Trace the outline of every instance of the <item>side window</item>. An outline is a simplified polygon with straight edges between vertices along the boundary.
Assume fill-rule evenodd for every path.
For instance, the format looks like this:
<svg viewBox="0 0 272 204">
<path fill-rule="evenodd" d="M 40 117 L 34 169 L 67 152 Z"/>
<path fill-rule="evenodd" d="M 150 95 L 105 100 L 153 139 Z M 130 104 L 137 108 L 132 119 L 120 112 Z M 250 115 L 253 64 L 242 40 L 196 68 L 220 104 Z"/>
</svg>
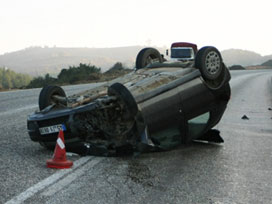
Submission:
<svg viewBox="0 0 272 204">
<path fill-rule="evenodd" d="M 188 129 L 190 138 L 196 139 L 199 135 L 205 128 L 207 123 L 208 123 L 210 117 L 210 113 L 208 112 L 205 113 L 194 118 L 188 121 Z"/>
</svg>

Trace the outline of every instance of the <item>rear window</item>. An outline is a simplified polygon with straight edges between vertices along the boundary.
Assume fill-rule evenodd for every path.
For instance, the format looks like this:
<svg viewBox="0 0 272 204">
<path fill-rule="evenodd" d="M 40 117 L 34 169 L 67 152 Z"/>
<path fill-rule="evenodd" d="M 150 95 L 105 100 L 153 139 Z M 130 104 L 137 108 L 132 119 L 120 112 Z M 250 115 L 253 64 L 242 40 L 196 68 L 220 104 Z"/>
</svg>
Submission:
<svg viewBox="0 0 272 204">
<path fill-rule="evenodd" d="M 193 54 L 193 52 L 192 48 L 172 48 L 171 51 L 171 58 L 192 58 Z"/>
</svg>

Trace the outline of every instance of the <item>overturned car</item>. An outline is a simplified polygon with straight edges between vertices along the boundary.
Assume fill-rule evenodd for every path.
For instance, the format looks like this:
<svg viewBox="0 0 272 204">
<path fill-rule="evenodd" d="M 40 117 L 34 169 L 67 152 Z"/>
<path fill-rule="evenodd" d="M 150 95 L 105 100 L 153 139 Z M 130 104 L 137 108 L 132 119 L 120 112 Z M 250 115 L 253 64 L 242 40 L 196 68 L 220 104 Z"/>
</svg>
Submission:
<svg viewBox="0 0 272 204">
<path fill-rule="evenodd" d="M 136 70 L 124 76 L 105 83 L 99 86 L 77 94 L 67 97 L 62 88 L 57 86 L 46 86 L 41 90 L 39 98 L 39 106 L 40 110 L 28 116 L 27 123 L 28 132 L 32 140 L 48 148 L 54 148 L 59 130 L 63 128 L 67 150 L 83 154 L 88 154 L 108 156 L 122 154 L 123 151 L 136 152 L 166 150 L 171 149 L 181 144 L 188 143 L 194 140 L 202 140 L 214 142 L 224 142 L 218 134 L 212 134 L 211 130 L 220 120 L 225 110 L 231 94 L 229 83 L 230 74 L 223 62 L 220 52 L 214 47 L 202 47 L 197 53 L 194 61 L 182 62 L 166 62 L 157 50 L 153 48 L 144 48 L 138 54 L 136 60 Z"/>
</svg>

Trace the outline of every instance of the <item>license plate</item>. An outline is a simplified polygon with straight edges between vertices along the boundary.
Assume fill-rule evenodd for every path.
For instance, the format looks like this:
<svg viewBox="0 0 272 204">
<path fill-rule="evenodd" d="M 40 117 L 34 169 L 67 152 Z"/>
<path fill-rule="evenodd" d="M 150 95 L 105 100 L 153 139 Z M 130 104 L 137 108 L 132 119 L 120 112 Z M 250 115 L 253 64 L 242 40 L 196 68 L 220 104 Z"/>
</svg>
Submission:
<svg viewBox="0 0 272 204">
<path fill-rule="evenodd" d="M 43 135 L 48 134 L 57 133 L 62 129 L 64 132 L 66 129 L 66 128 L 64 124 L 57 124 L 59 125 L 55 125 L 46 127 L 39 128 L 40 134 Z"/>
</svg>

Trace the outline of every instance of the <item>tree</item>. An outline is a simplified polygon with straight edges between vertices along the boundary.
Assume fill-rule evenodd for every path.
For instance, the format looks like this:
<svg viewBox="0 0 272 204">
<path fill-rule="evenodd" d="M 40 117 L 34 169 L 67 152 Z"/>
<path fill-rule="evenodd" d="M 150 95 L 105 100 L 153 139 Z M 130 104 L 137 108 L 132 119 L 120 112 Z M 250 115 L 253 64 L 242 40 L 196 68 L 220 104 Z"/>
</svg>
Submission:
<svg viewBox="0 0 272 204">
<path fill-rule="evenodd" d="M 57 83 L 57 79 L 56 79 L 52 77 L 48 74 L 47 73 L 44 77 L 38 76 L 40 77 L 35 77 L 29 84 L 27 87 L 28 88 L 37 88 L 42 87 L 48 85 L 56 84 Z"/>
<path fill-rule="evenodd" d="M 124 68 L 122 63 L 120 62 L 118 62 L 114 64 L 113 67 L 112 67 L 106 72 L 115 72 L 124 70 L 126 68 Z"/>
<path fill-rule="evenodd" d="M 29 75 L 16 73 L 13 71 L 9 69 L 4 68 L 0 68 L 0 88 L 3 89 L 19 88 L 26 87 L 29 83 L 31 81 L 31 77 Z"/>
<path fill-rule="evenodd" d="M 121 62 L 118 62 L 114 64 L 113 67 L 112 67 L 107 71 L 104 73 L 104 75 L 107 79 L 107 80 L 115 78 L 123 75 L 128 73 L 132 71 L 131 69 L 125 68 Z"/>
<path fill-rule="evenodd" d="M 96 67 L 97 66 L 89 65 L 88 65 L 80 63 L 78 67 L 73 66 L 71 67 L 70 65 L 69 69 L 62 69 L 58 77 L 59 82 L 64 83 L 75 83 L 79 81 L 83 81 L 96 80 L 100 78 L 101 76 L 101 69 Z"/>
<path fill-rule="evenodd" d="M 3 72 L 1 68 L 0 69 L 0 89 L 3 89 L 2 82 Z"/>
<path fill-rule="evenodd" d="M 11 75 L 9 70 L 3 72 L 2 80 L 2 84 L 3 88 L 8 89 L 12 88 L 12 84 Z"/>
</svg>

